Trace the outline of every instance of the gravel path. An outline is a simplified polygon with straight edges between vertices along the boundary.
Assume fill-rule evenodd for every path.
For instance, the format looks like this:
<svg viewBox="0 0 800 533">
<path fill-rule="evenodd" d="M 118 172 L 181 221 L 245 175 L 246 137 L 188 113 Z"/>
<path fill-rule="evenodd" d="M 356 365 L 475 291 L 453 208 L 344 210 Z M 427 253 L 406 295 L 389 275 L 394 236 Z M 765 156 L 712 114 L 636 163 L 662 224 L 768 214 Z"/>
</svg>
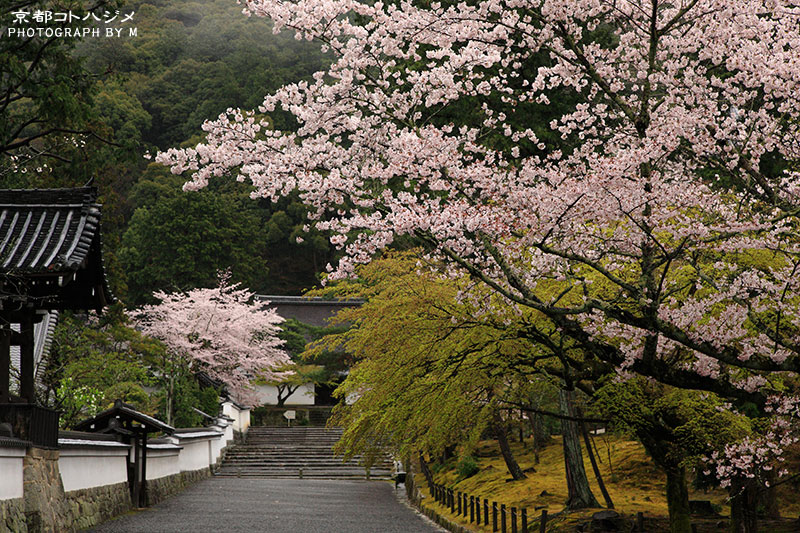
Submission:
<svg viewBox="0 0 800 533">
<path fill-rule="evenodd" d="M 214 532 L 325 533 L 434 533 L 442 530 L 399 501 L 394 491 L 394 485 L 384 482 L 247 478 L 222 478 L 218 477 L 205 480 L 151 508 L 131 513 L 105 523 L 92 531 L 100 533 L 195 533 Z"/>
</svg>

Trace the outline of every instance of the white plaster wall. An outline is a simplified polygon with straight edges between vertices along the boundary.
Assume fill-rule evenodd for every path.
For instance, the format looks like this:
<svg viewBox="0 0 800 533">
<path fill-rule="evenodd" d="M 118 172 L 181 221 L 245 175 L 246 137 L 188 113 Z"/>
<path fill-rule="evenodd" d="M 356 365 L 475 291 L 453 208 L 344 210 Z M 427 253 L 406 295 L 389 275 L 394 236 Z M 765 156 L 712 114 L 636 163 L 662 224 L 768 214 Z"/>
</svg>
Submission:
<svg viewBox="0 0 800 533">
<path fill-rule="evenodd" d="M 240 425 L 238 431 L 242 432 L 246 432 L 250 426 L 250 418 L 251 412 L 249 408 L 240 412 Z"/>
<path fill-rule="evenodd" d="M 23 448 L 10 448 L 0 447 L 0 500 L 5 500 L 19 498 L 23 497 L 23 460 L 26 450 Z"/>
<path fill-rule="evenodd" d="M 127 482 L 127 465 L 126 460 L 130 447 L 126 444 L 105 441 L 102 445 L 93 446 L 77 444 L 73 444 L 66 446 L 60 442 L 59 469 L 64 487 L 66 492 L 75 490 Z"/>
<path fill-rule="evenodd" d="M 211 463 L 210 440 L 217 440 L 218 436 L 208 438 L 184 439 L 179 439 L 180 446 L 184 447 L 182 448 L 179 458 L 179 467 L 180 471 L 193 471 L 208 467 Z"/>
<path fill-rule="evenodd" d="M 284 401 L 286 406 L 314 405 L 314 396 L 315 388 L 313 383 L 309 383 L 301 386 L 291 395 Z M 278 401 L 278 391 L 277 387 L 270 385 L 256 385 L 255 392 L 258 405 L 277 405 Z"/>
<path fill-rule="evenodd" d="M 147 469 L 146 473 L 148 481 L 180 473 L 179 462 L 181 447 L 165 445 L 148 445 L 147 458 Z"/>
<path fill-rule="evenodd" d="M 227 446 L 233 439 L 234 435 L 233 433 L 234 427 L 236 423 L 235 420 L 231 420 L 222 416 L 217 418 L 215 423 L 211 427 L 221 432 L 223 436 L 221 440 L 222 444 L 219 446 L 223 447 Z"/>
<path fill-rule="evenodd" d="M 222 449 L 226 446 L 226 441 L 223 435 L 218 438 L 209 441 L 211 448 L 211 462 L 215 463 L 222 453 Z"/>
<path fill-rule="evenodd" d="M 223 414 L 233 419 L 234 420 L 233 429 L 240 432 L 245 432 L 250 424 L 250 408 L 239 409 L 236 405 L 229 401 L 223 402 Z"/>
</svg>

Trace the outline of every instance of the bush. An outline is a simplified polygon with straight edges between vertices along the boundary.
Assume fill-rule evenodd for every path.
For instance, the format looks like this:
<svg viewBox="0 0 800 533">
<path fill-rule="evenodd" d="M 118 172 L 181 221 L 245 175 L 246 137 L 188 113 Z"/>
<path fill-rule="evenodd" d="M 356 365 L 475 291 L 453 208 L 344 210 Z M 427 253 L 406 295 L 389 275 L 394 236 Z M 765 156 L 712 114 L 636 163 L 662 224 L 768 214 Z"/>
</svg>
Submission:
<svg viewBox="0 0 800 533">
<path fill-rule="evenodd" d="M 479 472 L 479 467 L 475 460 L 472 456 L 466 456 L 462 457 L 457 465 L 457 471 L 460 477 L 464 479 L 471 477 Z"/>
</svg>

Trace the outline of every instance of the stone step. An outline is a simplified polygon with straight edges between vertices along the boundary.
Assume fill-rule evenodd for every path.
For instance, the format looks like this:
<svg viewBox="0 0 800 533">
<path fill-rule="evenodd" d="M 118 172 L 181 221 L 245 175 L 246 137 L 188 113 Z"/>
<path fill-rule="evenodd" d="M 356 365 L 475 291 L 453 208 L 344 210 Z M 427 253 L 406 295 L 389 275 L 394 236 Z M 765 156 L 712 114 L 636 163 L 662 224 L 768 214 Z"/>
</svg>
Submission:
<svg viewBox="0 0 800 533">
<path fill-rule="evenodd" d="M 272 470 L 221 469 L 213 475 L 224 477 L 237 477 L 254 476 L 267 477 L 287 477 L 296 478 L 300 477 L 300 469 Z M 363 479 L 367 477 L 363 468 L 360 469 L 346 470 L 339 470 L 333 473 L 329 470 L 311 470 L 303 469 L 303 478 L 342 478 Z M 391 479 L 391 475 L 388 470 L 382 471 L 378 471 L 370 470 L 370 479 Z"/>
<path fill-rule="evenodd" d="M 340 428 L 303 427 L 251 427 L 248 432 L 245 443 L 234 446 L 228 450 L 224 461 L 215 475 L 233 477 L 241 476 L 260 477 L 299 478 L 301 469 L 304 478 L 329 479 L 365 479 L 365 469 L 360 463 L 361 457 L 357 456 L 345 461 L 333 454 L 333 447 L 343 434 Z M 370 470 L 370 479 L 389 479 L 392 464 L 387 456 L 386 460 L 377 462 Z"/>
</svg>

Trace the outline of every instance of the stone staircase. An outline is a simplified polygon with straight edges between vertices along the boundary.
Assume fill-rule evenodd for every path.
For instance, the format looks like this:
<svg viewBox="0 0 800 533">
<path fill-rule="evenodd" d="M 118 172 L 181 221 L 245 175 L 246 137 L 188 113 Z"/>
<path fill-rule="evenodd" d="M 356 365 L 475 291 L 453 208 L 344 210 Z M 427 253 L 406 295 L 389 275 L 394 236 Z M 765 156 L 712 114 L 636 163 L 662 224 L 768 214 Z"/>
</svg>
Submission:
<svg viewBox="0 0 800 533">
<path fill-rule="evenodd" d="M 229 449 L 221 466 L 216 473 L 217 476 L 238 477 L 306 478 L 323 479 L 365 479 L 366 475 L 365 469 L 360 463 L 360 457 L 355 457 L 349 461 L 343 462 L 341 457 L 335 457 L 331 449 L 342 435 L 342 429 L 306 426 L 294 427 L 250 427 L 244 443 L 236 445 Z M 391 461 L 387 456 L 381 461 L 370 469 L 370 479 L 389 479 L 391 474 Z"/>
</svg>

